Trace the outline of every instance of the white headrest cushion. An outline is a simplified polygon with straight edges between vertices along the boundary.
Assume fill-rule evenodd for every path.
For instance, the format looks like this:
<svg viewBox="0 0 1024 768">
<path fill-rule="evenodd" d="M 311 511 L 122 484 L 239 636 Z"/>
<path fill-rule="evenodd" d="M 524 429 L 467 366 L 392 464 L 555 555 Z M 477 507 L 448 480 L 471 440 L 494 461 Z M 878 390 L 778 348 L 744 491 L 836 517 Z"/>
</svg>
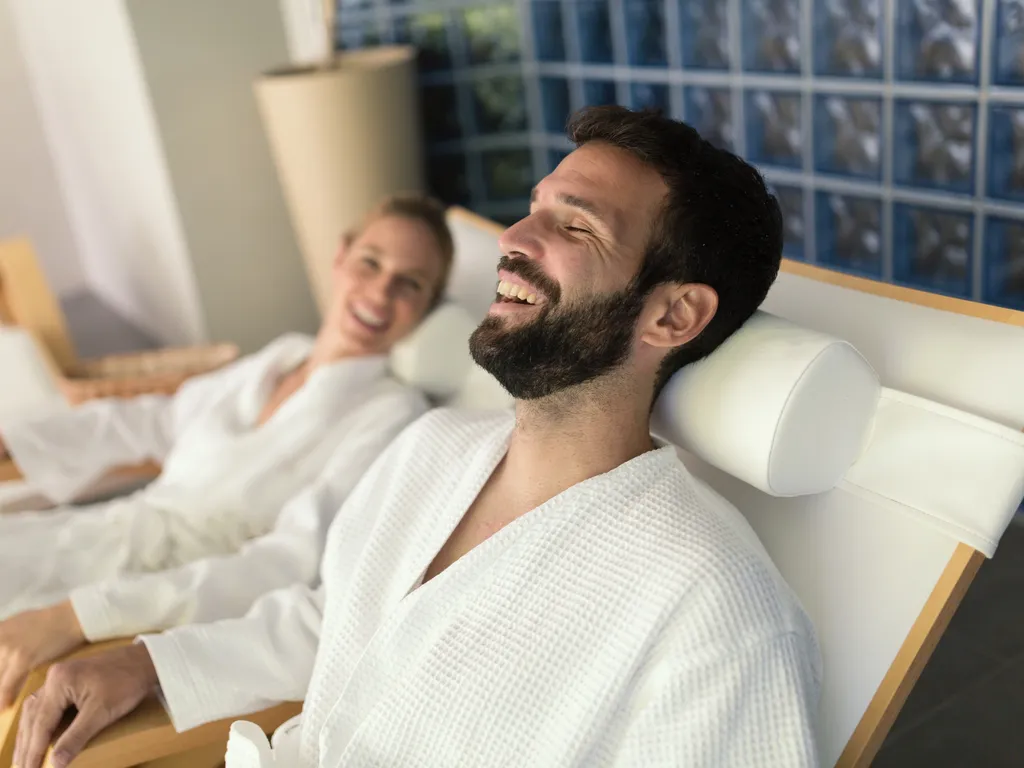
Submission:
<svg viewBox="0 0 1024 768">
<path fill-rule="evenodd" d="M 773 496 L 794 496 L 818 493 L 832 489 L 859 455 L 867 439 L 880 394 L 880 385 L 875 371 L 849 343 L 790 323 L 773 315 L 758 311 L 746 324 L 706 359 L 682 369 L 668 382 L 655 407 L 652 423 L 654 434 L 693 453 L 723 471 Z"/>
<path fill-rule="evenodd" d="M 436 307 L 410 335 L 395 345 L 390 356 L 391 369 L 396 377 L 407 384 L 418 388 L 429 396 L 441 399 L 450 397 L 462 387 L 474 365 L 467 341 L 478 324 L 466 311 L 456 304 L 448 302 Z"/>
</svg>

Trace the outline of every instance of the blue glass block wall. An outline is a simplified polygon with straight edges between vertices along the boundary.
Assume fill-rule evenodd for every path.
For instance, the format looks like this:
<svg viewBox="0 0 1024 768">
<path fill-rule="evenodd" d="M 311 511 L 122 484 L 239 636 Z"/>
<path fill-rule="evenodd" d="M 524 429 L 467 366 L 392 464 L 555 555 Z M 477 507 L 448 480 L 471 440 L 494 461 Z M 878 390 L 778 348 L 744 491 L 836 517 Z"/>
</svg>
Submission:
<svg viewBox="0 0 1024 768">
<path fill-rule="evenodd" d="M 341 0 L 338 41 L 348 47 L 410 41 L 421 47 L 420 72 L 431 185 L 438 196 L 507 223 L 525 213 L 530 187 L 571 149 L 562 132 L 568 114 L 583 105 L 608 103 L 659 108 L 694 125 L 713 143 L 734 149 L 760 167 L 778 195 L 786 218 L 786 255 L 852 273 L 946 294 L 1024 310 L 1024 0 L 465 0 Z"/>
</svg>

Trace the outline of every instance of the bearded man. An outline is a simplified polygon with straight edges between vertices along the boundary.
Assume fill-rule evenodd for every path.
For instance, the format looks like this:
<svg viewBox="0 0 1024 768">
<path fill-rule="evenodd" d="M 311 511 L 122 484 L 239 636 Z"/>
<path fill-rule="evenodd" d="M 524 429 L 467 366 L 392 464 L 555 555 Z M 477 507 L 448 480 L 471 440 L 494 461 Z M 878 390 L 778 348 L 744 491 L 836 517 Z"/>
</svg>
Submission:
<svg viewBox="0 0 1024 768">
<path fill-rule="evenodd" d="M 78 716 L 56 747 L 64 762 L 95 732 L 158 687 L 178 730 L 292 699 L 305 699 L 304 714 L 279 731 L 273 751 L 247 723 L 234 725 L 227 766 L 620 766 L 795 767 L 817 765 L 813 720 L 818 694 L 818 657 L 811 624 L 775 571 L 733 522 L 713 510 L 671 446 L 656 447 L 650 435 L 649 414 L 660 389 L 679 368 L 710 353 L 745 322 L 764 298 L 779 270 L 782 238 L 780 209 L 758 173 L 738 157 L 709 145 L 690 127 L 657 115 L 603 106 L 578 113 L 569 129 L 577 148 L 535 190 L 529 215 L 502 234 L 496 301 L 470 341 L 474 358 L 516 398 L 514 413 L 432 412 L 408 429 L 371 468 L 334 521 L 325 550 L 320 590 L 298 588 L 266 597 L 243 619 L 175 630 L 106 656 L 60 668 L 26 714 L 18 744 L 19 768 L 34 768 L 64 708 L 78 706 Z"/>
</svg>

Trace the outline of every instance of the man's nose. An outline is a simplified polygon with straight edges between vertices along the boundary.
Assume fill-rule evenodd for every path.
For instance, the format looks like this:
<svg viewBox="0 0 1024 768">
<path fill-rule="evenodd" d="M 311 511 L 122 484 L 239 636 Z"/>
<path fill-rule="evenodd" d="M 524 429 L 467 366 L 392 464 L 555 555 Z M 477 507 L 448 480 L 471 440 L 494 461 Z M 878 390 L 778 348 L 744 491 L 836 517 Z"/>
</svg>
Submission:
<svg viewBox="0 0 1024 768">
<path fill-rule="evenodd" d="M 537 212 L 529 215 L 506 229 L 499 239 L 499 246 L 504 254 L 512 258 L 520 257 L 532 260 L 542 260 L 545 250 L 544 245 L 548 228 L 547 218 L 541 213 Z"/>
</svg>

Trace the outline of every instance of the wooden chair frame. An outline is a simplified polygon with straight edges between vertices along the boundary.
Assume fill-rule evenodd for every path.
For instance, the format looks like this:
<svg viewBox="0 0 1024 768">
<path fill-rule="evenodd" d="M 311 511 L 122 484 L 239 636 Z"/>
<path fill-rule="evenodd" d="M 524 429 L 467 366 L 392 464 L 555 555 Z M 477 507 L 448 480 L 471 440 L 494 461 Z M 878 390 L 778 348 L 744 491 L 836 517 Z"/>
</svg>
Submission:
<svg viewBox="0 0 1024 768">
<path fill-rule="evenodd" d="M 835 768 L 868 768 L 984 560 L 983 554 L 964 544 L 958 544 L 837 762 Z M 154 699 L 96 738 L 71 765 L 75 768 L 128 768 L 176 755 L 186 758 L 205 748 L 210 755 L 223 754 L 230 724 L 235 718 L 210 723 L 183 734 L 174 733 L 169 717 Z M 938 295 L 849 275 L 786 259 L 781 266 L 784 272 L 849 289 L 958 314 L 1024 327 L 1024 312 Z M 299 703 L 286 703 L 246 717 L 269 732 L 302 709 Z M 499 235 L 503 227 L 465 209 L 453 209 L 449 216 Z M 8 713 L 0 713 L 0 768 L 6 768 L 7 743 L 13 739 L 4 739 L 3 722 Z M 30 693 L 29 686 L 41 684 L 40 672 L 33 677 L 23 694 Z"/>
</svg>

